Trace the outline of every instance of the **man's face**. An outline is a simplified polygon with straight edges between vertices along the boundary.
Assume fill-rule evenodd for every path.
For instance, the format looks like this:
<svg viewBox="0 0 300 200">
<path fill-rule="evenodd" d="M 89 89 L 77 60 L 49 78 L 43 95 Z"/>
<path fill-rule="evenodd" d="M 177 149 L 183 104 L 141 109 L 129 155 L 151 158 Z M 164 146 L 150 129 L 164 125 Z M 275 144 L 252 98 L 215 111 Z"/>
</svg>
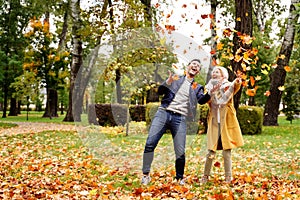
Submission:
<svg viewBox="0 0 300 200">
<path fill-rule="evenodd" d="M 195 76 L 199 73 L 201 69 L 201 65 L 200 63 L 196 61 L 192 61 L 187 67 L 186 75 L 189 77 L 193 78 Z"/>
</svg>

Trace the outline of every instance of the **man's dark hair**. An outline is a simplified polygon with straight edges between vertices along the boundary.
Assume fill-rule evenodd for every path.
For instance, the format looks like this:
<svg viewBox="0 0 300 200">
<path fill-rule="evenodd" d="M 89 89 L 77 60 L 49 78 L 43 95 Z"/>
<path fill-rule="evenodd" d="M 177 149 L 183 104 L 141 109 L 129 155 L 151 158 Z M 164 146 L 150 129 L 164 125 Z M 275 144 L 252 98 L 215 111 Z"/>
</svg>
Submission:
<svg viewBox="0 0 300 200">
<path fill-rule="evenodd" d="M 201 61 L 198 59 L 193 59 L 187 64 L 189 65 L 194 61 L 196 61 L 200 63 L 201 65 Z"/>
</svg>

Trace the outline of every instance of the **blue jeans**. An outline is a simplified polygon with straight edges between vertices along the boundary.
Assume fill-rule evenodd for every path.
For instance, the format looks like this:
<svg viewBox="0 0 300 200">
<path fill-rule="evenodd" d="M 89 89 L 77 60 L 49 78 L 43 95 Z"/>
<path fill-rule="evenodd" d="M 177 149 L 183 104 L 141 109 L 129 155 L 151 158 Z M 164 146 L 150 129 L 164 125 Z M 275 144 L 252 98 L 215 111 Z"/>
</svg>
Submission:
<svg viewBox="0 0 300 200">
<path fill-rule="evenodd" d="M 185 154 L 186 132 L 186 117 L 183 115 L 169 111 L 159 108 L 154 117 L 152 122 L 146 142 L 144 150 L 143 159 L 143 166 L 142 170 L 143 174 L 149 174 L 151 166 L 154 156 L 154 151 L 159 141 L 168 128 L 171 131 L 176 159 L 175 161 L 176 177 L 178 179 L 182 179 L 184 174 L 185 160 Z"/>
</svg>

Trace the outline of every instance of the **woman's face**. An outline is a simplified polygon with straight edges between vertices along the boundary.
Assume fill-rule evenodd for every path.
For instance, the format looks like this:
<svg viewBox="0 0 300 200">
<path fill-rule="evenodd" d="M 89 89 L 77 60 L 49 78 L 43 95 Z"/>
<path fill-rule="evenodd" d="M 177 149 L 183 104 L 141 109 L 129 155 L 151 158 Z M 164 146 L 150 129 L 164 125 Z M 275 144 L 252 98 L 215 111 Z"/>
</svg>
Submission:
<svg viewBox="0 0 300 200">
<path fill-rule="evenodd" d="M 223 77 L 220 69 L 216 68 L 215 68 L 212 73 L 212 78 L 215 79 L 221 79 Z"/>
</svg>

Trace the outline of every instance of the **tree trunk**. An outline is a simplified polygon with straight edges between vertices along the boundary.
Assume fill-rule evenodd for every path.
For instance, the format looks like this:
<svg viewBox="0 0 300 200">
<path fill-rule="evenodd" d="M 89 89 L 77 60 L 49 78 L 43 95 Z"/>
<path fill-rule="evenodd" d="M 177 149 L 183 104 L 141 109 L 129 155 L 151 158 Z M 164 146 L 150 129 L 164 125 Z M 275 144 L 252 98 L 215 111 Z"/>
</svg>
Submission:
<svg viewBox="0 0 300 200">
<path fill-rule="evenodd" d="M 47 98 L 45 111 L 43 117 L 44 118 L 48 117 L 50 118 L 54 117 L 58 117 L 58 95 L 57 90 L 49 88 L 47 88 Z"/>
<path fill-rule="evenodd" d="M 295 13 L 295 4 L 300 2 L 297 0 L 292 0 L 289 13 L 287 26 L 282 45 L 280 50 L 279 57 L 277 60 L 277 66 L 273 73 L 271 73 L 270 77 L 271 81 L 270 92 L 270 96 L 268 96 L 264 111 L 264 116 L 263 125 L 268 126 L 278 126 L 279 107 L 282 95 L 282 91 L 278 88 L 284 85 L 285 81 L 286 73 L 284 67 L 288 65 L 292 51 L 293 45 L 294 44 L 295 28 L 300 14 Z"/>
<path fill-rule="evenodd" d="M 115 81 L 116 85 L 116 89 L 117 103 L 121 103 L 120 104 L 122 103 L 122 98 L 121 83 L 121 74 L 120 69 L 116 69 L 116 76 Z"/>
<path fill-rule="evenodd" d="M 77 105 L 81 102 L 77 102 L 78 98 L 75 98 L 74 103 L 73 100 L 73 96 L 77 97 L 76 96 L 77 94 L 72 91 L 77 88 L 75 88 L 75 83 L 78 72 L 82 64 L 82 44 L 81 37 L 79 33 L 80 27 L 81 29 L 80 10 L 80 0 L 71 0 L 70 6 L 71 8 L 71 14 L 73 23 L 72 30 L 72 38 L 74 49 L 73 47 L 72 55 L 71 72 L 70 81 L 69 102 L 68 109 L 65 117 L 63 121 L 73 122 L 74 121 L 81 121 L 81 116 L 80 118 L 81 113 L 79 108 L 77 113 L 73 113 L 73 106 L 79 106 Z"/>
<path fill-rule="evenodd" d="M 211 19 L 211 48 L 212 52 L 216 52 L 217 48 L 217 43 L 215 38 L 217 34 L 216 31 L 216 20 L 215 22 L 216 16 L 217 4 L 218 4 L 217 0 L 211 0 L 211 14 L 214 18 Z M 211 74 L 213 70 L 213 64 L 215 60 L 216 62 L 217 57 L 216 53 L 212 53 L 214 54 L 211 54 L 211 58 L 206 79 L 206 84 L 211 78 Z"/>
<path fill-rule="evenodd" d="M 236 14 L 236 18 L 235 16 L 236 22 L 235 29 L 238 33 L 247 35 L 252 36 L 253 23 L 252 20 L 252 1 L 250 0 L 235 0 Z M 233 54 L 235 55 L 238 49 L 242 48 L 246 50 L 250 49 L 252 44 L 248 45 L 241 43 L 239 37 L 237 33 L 234 33 L 233 43 L 234 41 Z M 232 61 L 231 63 L 232 67 L 232 71 L 229 71 L 229 80 L 234 80 L 235 76 L 236 78 L 235 72 L 239 71 L 243 71 L 242 67 L 241 66 L 241 62 L 237 62 L 233 60 Z M 236 94 L 234 97 L 234 107 L 237 109 L 239 105 L 240 100 L 242 91 L 242 87 Z"/>
<path fill-rule="evenodd" d="M 8 86 L 6 80 L 4 83 L 4 87 L 3 92 L 4 90 L 3 94 L 4 92 L 4 96 L 3 99 L 4 97 L 3 108 L 2 118 L 6 118 L 7 116 L 8 99 Z M 4 76 L 4 80 L 5 78 L 7 76 Z M 3 73 L 6 74 L 6 72 Z"/>
<path fill-rule="evenodd" d="M 8 116 L 17 116 L 18 114 L 17 106 L 17 102 L 16 98 L 11 98 L 10 101 L 10 110 Z"/>
</svg>

